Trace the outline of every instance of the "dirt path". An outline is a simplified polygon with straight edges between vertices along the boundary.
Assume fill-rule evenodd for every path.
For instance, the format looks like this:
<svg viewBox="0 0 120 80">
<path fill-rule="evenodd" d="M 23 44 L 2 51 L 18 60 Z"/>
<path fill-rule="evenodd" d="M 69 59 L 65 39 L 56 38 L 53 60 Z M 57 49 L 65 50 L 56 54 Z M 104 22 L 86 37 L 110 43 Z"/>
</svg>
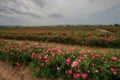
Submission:
<svg viewBox="0 0 120 80">
<path fill-rule="evenodd" d="M 95 29 L 98 31 L 105 32 L 110 32 L 108 30 L 102 29 Z"/>
<path fill-rule="evenodd" d="M 45 79 L 37 79 L 32 76 L 30 72 L 30 69 L 27 67 L 15 67 L 11 66 L 6 63 L 4 63 L 0 61 L 0 80 L 47 80 Z"/>
</svg>

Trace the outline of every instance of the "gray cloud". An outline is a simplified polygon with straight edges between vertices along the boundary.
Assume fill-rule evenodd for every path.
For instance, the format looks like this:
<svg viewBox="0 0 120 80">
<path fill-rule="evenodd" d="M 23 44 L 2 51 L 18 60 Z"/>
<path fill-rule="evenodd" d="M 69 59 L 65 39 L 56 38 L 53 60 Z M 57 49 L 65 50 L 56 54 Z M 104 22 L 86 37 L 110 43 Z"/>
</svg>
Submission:
<svg viewBox="0 0 120 80">
<path fill-rule="evenodd" d="M 0 18 L 4 19 L 13 20 L 18 20 L 16 18 L 4 15 L 0 15 Z"/>
<path fill-rule="evenodd" d="M 29 25 L 33 25 L 58 24 L 74 24 L 78 23 L 82 24 L 91 24 L 102 23 L 104 24 L 117 23 L 115 22 L 119 23 L 120 19 L 119 14 L 116 13 L 120 13 L 119 9 L 120 7 L 120 1 L 118 0 L 1 0 L 0 3 L 0 24 L 2 24 L 4 22 L 11 24 L 18 24 L 18 23 L 22 25 L 23 24 Z M 17 23 L 16 21 L 17 19 Z"/>
<path fill-rule="evenodd" d="M 33 1 L 35 4 L 43 8 L 45 7 L 45 2 L 44 1 L 46 0 L 37 0 Z"/>
<path fill-rule="evenodd" d="M 11 3 L 10 0 L 8 2 L 3 0 L 0 4 L 1 4 L 0 7 L 0 13 L 7 14 L 17 14 L 29 16 L 37 18 L 42 18 L 41 15 L 37 14 L 34 13 L 34 9 L 32 13 L 32 10 L 30 13 L 29 10 L 31 7 L 29 6 L 25 6 L 27 5 L 23 2 L 17 1 L 19 0 L 13 0 Z"/>
<path fill-rule="evenodd" d="M 60 18 L 64 17 L 63 16 L 59 14 L 50 14 L 49 17 Z"/>
<path fill-rule="evenodd" d="M 22 12 L 21 11 L 14 9 L 9 9 L 9 11 L 15 14 L 19 14 L 24 15 L 31 16 L 35 18 L 43 18 L 39 15 L 33 14 L 34 13 Z"/>
<path fill-rule="evenodd" d="M 0 8 L 0 12 L 2 12 L 10 14 L 11 12 L 11 11 L 3 9 L 5 8 Z"/>
</svg>

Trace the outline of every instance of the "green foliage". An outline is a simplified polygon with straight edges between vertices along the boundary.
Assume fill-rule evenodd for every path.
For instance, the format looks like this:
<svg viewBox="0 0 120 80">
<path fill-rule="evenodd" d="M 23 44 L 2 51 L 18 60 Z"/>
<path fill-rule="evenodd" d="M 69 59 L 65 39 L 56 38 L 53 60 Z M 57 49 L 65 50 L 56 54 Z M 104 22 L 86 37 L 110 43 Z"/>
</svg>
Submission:
<svg viewBox="0 0 120 80">
<path fill-rule="evenodd" d="M 30 45 L 29 43 L 25 42 L 23 44 L 19 43 L 8 43 L 7 45 L 3 45 L 5 44 L 4 41 L 1 41 L 1 43 L 4 43 L 1 48 L 0 51 L 0 60 L 9 62 L 11 64 L 19 67 L 23 65 L 27 65 L 30 66 L 32 74 L 36 77 L 39 78 L 46 78 L 51 79 L 53 80 L 57 78 L 61 78 L 65 80 L 71 80 L 69 79 L 76 80 L 80 80 L 84 79 L 89 80 L 119 80 L 120 78 L 120 54 L 117 52 L 109 51 L 105 53 L 99 52 L 85 51 L 85 52 L 73 50 L 73 49 L 68 50 L 69 52 L 68 54 L 66 50 L 62 50 L 61 48 L 57 47 L 48 48 L 44 45 L 41 44 L 37 45 Z M 79 76 L 75 77 L 77 76 L 74 74 L 79 74 Z M 115 70 L 110 70 L 112 68 Z M 73 72 L 68 72 L 71 71 Z"/>
</svg>

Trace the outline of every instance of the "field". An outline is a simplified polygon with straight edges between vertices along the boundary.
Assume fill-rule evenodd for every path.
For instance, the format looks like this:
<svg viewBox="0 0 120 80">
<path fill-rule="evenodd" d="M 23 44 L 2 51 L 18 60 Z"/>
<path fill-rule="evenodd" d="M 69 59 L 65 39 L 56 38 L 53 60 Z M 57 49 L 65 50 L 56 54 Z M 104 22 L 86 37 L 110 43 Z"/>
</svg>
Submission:
<svg viewBox="0 0 120 80">
<path fill-rule="evenodd" d="M 114 27 L 51 27 L 43 28 L 45 27 L 40 28 L 36 27 L 37 28 L 9 28 L 5 29 L 7 28 L 0 29 L 0 38 L 12 39 L 23 40 L 41 41 L 53 42 L 66 44 L 70 44 L 85 45 L 89 46 L 106 47 L 115 47 L 120 48 L 120 27 L 116 27 L 112 26 Z"/>
<path fill-rule="evenodd" d="M 37 78 L 31 78 L 31 80 L 49 80 L 47 79 L 54 80 L 82 80 L 86 79 L 87 80 L 119 80 L 120 78 L 120 27 L 112 26 L 104 26 L 106 27 L 96 26 L 93 27 L 91 26 L 87 27 L 35 27 L 15 28 L 0 28 L 0 60 L 7 63 L 16 68 L 21 69 L 24 65 L 25 69 L 27 66 L 30 70 L 30 74 Z M 26 80 L 26 75 L 22 76 L 20 77 L 22 78 L 15 78 L 18 80 Z M 1 78 L 0 79 L 1 80 L 5 80 L 6 78 L 5 77 Z M 0 73 L 0 77 L 2 77 L 2 70 Z M 13 78 L 9 79 L 13 80 Z"/>
</svg>

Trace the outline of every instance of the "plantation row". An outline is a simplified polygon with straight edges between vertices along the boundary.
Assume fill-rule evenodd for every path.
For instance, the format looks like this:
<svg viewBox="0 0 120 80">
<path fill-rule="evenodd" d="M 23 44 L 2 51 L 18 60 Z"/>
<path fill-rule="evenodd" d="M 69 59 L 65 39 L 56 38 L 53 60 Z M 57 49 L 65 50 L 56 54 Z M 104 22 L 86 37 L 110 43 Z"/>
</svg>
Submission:
<svg viewBox="0 0 120 80">
<path fill-rule="evenodd" d="M 120 28 L 119 27 L 117 28 L 108 28 L 110 27 L 103 29 L 105 28 L 101 29 L 94 27 L 96 28 L 92 27 L 94 28 L 87 28 L 89 29 L 85 28 L 22 28 L 18 29 L 16 28 L 4 29 L 0 29 L 0 38 L 12 39 L 23 40 L 41 41 L 53 42 L 66 44 L 70 44 L 85 45 L 90 46 L 103 47 L 107 47 L 120 48 L 120 30 L 119 32 Z"/>
<path fill-rule="evenodd" d="M 12 65 L 15 66 L 20 67 L 24 65 L 28 65 L 31 69 L 32 74 L 38 78 L 47 78 L 52 79 L 61 78 L 65 80 L 85 80 L 83 79 L 90 80 L 119 80 L 120 78 L 120 52 L 119 50 L 111 51 L 110 53 L 110 50 L 102 51 L 92 51 L 88 50 L 84 51 L 83 50 L 79 51 L 74 48 L 75 47 L 68 49 L 64 50 L 59 47 L 60 46 L 51 47 L 47 47 L 46 44 L 41 43 L 37 44 L 32 44 L 28 41 L 24 41 L 23 43 L 19 42 L 10 42 L 3 39 L 0 39 L 0 60 L 5 61 L 6 61 Z"/>
</svg>

